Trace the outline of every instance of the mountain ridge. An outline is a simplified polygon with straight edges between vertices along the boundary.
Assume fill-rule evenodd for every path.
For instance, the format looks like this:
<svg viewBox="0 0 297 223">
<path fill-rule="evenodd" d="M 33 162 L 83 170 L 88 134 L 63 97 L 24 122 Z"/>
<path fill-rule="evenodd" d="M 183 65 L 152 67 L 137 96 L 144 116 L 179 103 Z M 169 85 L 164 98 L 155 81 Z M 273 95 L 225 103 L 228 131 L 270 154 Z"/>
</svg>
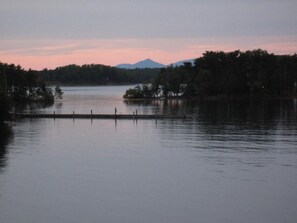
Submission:
<svg viewBox="0 0 297 223">
<path fill-rule="evenodd" d="M 128 69 L 135 69 L 140 68 L 138 69 L 149 68 L 163 68 L 169 66 L 179 66 L 183 65 L 184 62 L 191 62 L 192 64 L 194 63 L 194 59 L 192 59 L 184 60 L 169 64 L 168 65 L 162 64 L 153 60 L 148 58 L 149 59 L 142 60 L 133 64 L 125 63 L 116 65 L 117 68 Z"/>
<path fill-rule="evenodd" d="M 116 67 L 121 68 L 127 69 L 144 68 L 161 68 L 166 66 L 166 65 L 159 63 L 150 59 L 146 59 L 141 61 L 140 61 L 134 64 L 129 64 L 127 63 L 116 65 Z"/>
</svg>

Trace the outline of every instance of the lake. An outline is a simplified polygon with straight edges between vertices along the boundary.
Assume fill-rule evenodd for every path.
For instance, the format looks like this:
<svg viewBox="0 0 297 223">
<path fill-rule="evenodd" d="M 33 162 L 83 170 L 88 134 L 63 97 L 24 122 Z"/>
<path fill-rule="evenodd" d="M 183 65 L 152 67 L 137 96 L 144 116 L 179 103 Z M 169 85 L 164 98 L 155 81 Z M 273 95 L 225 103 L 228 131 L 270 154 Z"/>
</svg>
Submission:
<svg viewBox="0 0 297 223">
<path fill-rule="evenodd" d="M 122 96 L 129 86 L 107 86 L 105 87 L 63 87 L 64 97 L 52 106 L 48 107 L 34 105 L 16 108 L 25 112 L 58 113 L 91 113 L 113 114 L 115 106 L 119 114 L 130 114 L 137 110 L 139 114 L 151 114 L 157 112 L 161 114 L 187 114 L 193 118 L 184 120 L 136 120 L 36 119 L 23 119 L 1 126 L 0 155 L 0 223 L 92 223 L 96 222 L 111 223 L 119 222 L 124 223 L 243 223 L 257 222 L 266 223 L 297 223 L 297 99 L 254 101 L 250 100 L 200 101 L 175 100 L 161 101 L 123 101 Z"/>
</svg>

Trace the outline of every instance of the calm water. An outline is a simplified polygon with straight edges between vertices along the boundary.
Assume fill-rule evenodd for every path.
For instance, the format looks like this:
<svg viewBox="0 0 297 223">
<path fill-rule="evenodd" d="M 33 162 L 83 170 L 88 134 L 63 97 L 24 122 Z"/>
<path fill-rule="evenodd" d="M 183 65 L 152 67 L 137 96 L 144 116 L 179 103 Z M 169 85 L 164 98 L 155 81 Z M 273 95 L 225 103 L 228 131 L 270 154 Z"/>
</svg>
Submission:
<svg viewBox="0 0 297 223">
<path fill-rule="evenodd" d="M 162 101 L 142 102 L 123 102 L 122 95 L 128 87 L 120 87 L 73 87 L 63 88 L 65 94 L 63 99 L 50 107 L 29 106 L 21 109 L 28 111 L 67 113 L 89 113 L 91 109 L 96 113 L 113 113 L 116 106 L 119 113 L 131 113 L 136 110 L 140 113 L 176 113 L 193 115 L 193 120 L 135 120 L 73 120 L 51 119 L 21 120 L 1 127 L 6 134 L 1 133 L 0 148 L 0 223 L 92 223 L 96 222 L 111 223 L 160 223 L 215 223 L 248 223 L 252 222 L 271 223 L 297 223 L 297 100 L 252 101 L 210 101 L 206 102 L 173 100 L 166 102 Z"/>
</svg>

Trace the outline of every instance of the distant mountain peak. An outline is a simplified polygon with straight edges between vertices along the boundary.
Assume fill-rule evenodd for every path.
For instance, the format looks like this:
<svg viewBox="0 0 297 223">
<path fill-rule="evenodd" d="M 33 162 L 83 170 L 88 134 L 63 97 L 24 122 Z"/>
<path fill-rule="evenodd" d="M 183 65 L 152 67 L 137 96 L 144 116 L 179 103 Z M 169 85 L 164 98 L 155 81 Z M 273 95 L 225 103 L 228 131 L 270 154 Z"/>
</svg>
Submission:
<svg viewBox="0 0 297 223">
<path fill-rule="evenodd" d="M 165 65 L 152 60 L 152 59 L 147 58 L 147 59 L 140 61 L 134 64 L 120 64 L 115 67 L 128 69 L 143 68 L 160 68 L 165 67 Z"/>
<path fill-rule="evenodd" d="M 155 61 L 149 58 L 142 60 L 134 64 L 129 64 L 127 63 L 116 65 L 116 67 L 121 68 L 128 69 L 145 68 L 163 68 L 171 65 L 175 67 L 176 66 L 180 66 L 184 64 L 185 62 L 189 62 L 193 64 L 194 64 L 194 59 L 191 59 L 179 61 L 178 62 L 167 65 L 162 64 Z"/>
<path fill-rule="evenodd" d="M 154 61 L 149 58 L 148 58 L 140 61 L 138 62 L 147 61 Z"/>
<path fill-rule="evenodd" d="M 153 59 L 148 58 L 146 59 L 138 62 L 153 62 L 157 63 L 158 62 L 151 60 Z"/>
</svg>

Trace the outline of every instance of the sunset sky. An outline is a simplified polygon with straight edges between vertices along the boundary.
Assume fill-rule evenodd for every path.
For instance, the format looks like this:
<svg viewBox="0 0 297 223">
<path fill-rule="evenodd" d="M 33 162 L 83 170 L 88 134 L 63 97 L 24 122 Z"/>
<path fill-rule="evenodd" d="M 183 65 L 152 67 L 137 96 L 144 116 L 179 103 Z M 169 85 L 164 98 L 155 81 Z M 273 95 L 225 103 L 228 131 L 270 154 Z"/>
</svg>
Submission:
<svg viewBox="0 0 297 223">
<path fill-rule="evenodd" d="M 297 0 L 291 0 L 153 0 L 1 0 L 0 15 L 0 62 L 19 64 L 25 68 L 39 69 L 52 68 L 69 64 L 97 64 L 114 65 L 122 63 L 133 63 L 148 58 L 164 64 L 169 64 L 181 60 L 200 57 L 205 51 L 216 50 L 230 51 L 239 49 L 243 51 L 260 48 L 276 54 L 292 54 L 297 53 Z"/>
</svg>

